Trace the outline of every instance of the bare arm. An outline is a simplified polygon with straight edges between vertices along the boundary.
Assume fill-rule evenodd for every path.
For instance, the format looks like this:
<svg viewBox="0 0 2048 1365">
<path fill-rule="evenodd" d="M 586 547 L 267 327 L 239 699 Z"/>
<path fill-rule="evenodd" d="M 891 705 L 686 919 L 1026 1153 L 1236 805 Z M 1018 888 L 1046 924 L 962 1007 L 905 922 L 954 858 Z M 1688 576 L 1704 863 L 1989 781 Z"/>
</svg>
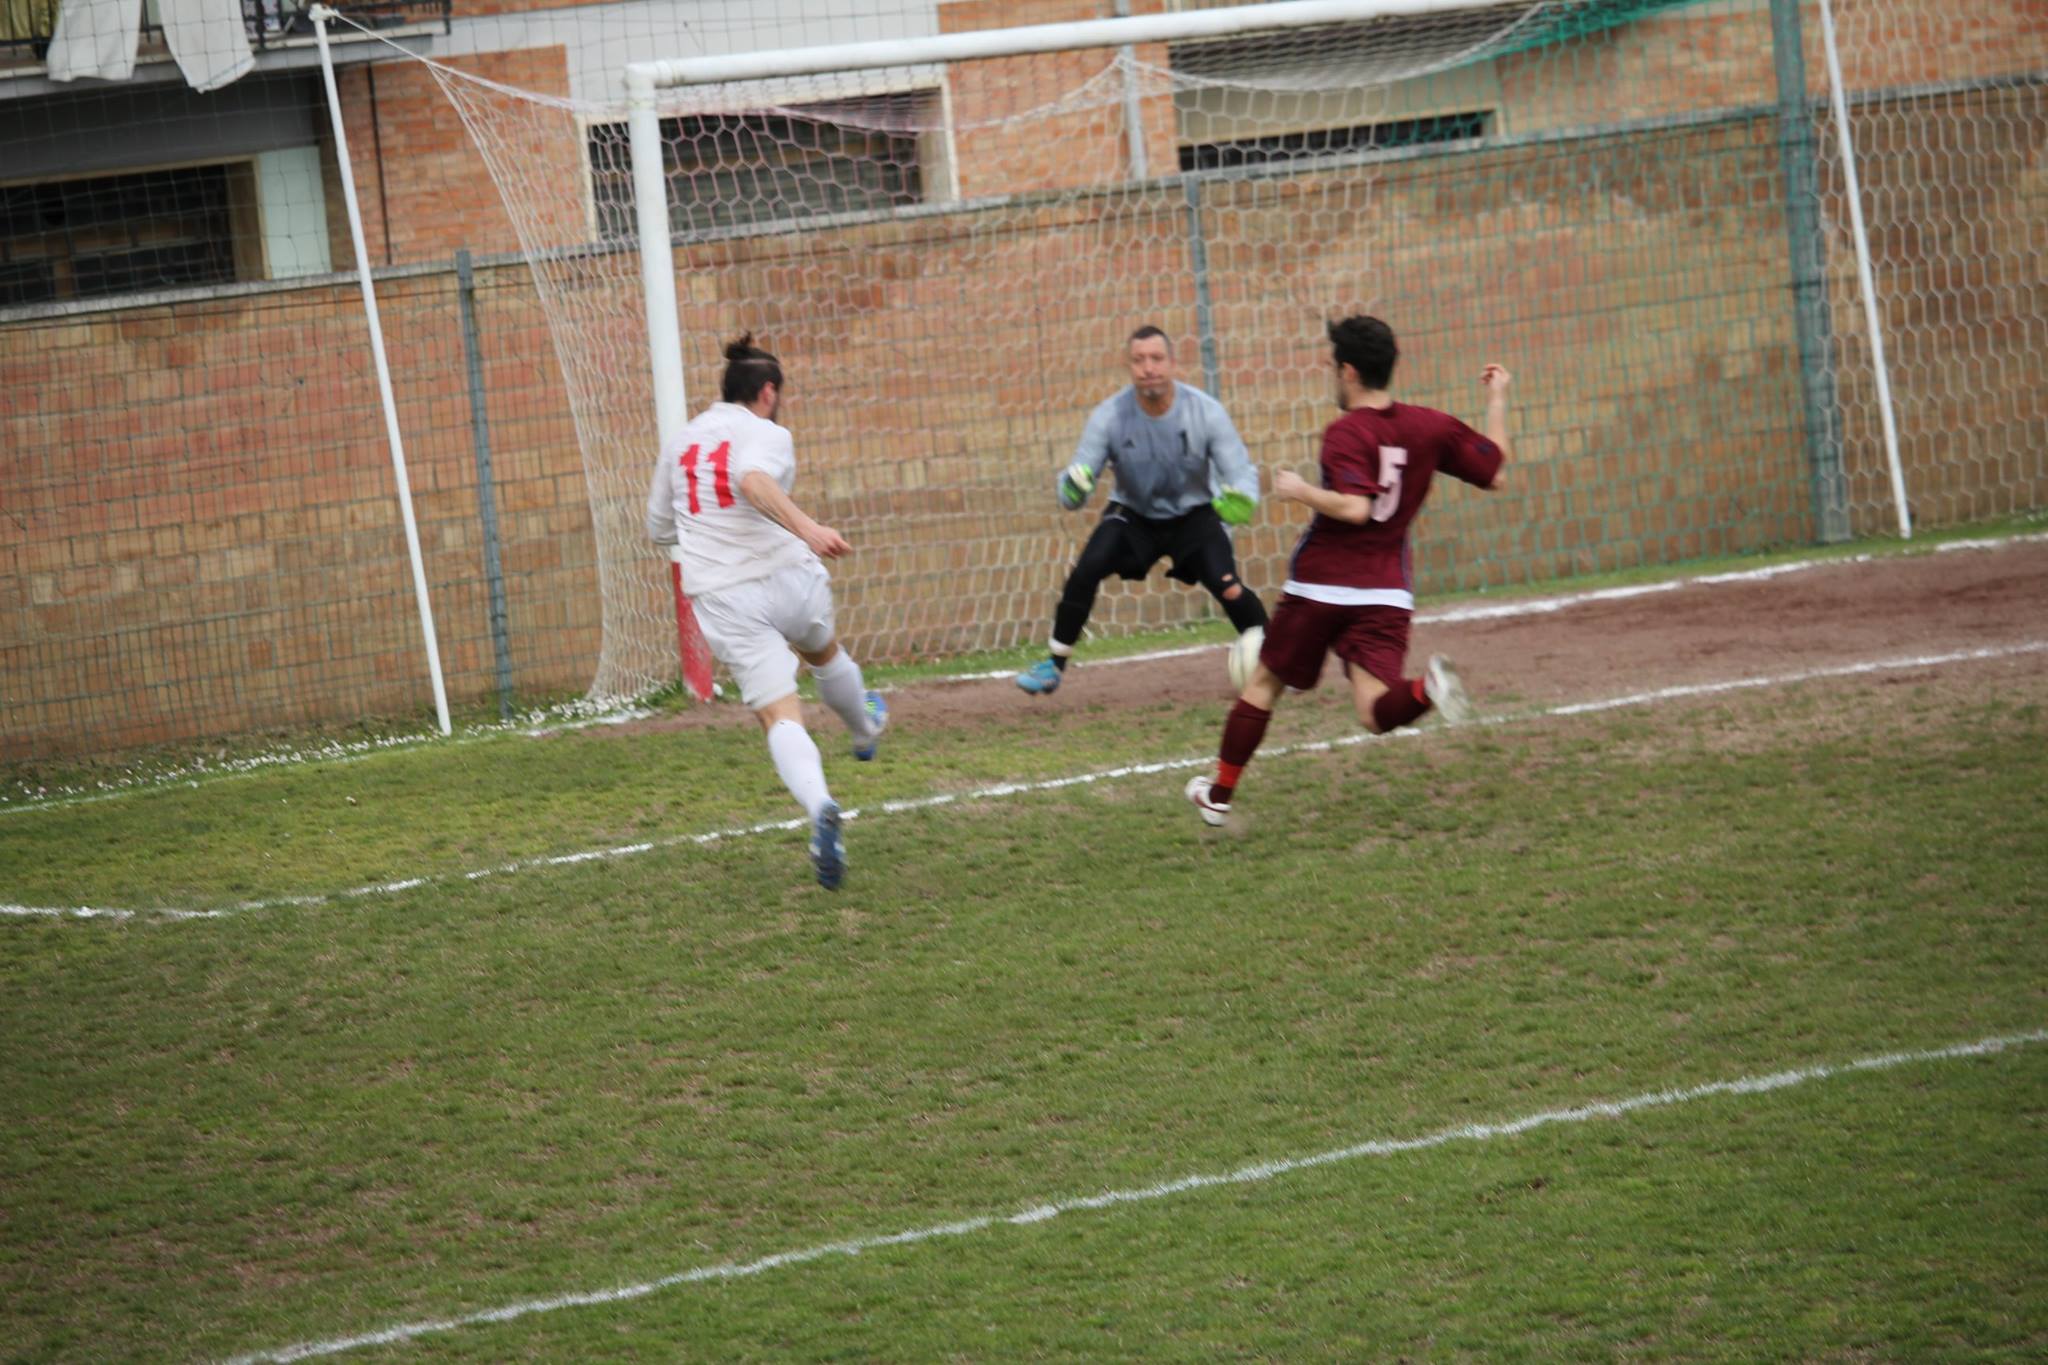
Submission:
<svg viewBox="0 0 2048 1365">
<path fill-rule="evenodd" d="M 773 478 L 758 469 L 745 474 L 740 483 L 740 491 L 755 508 L 800 539 L 816 554 L 825 558 L 835 558 L 848 552 L 851 546 L 836 530 L 821 525 L 809 516 L 787 495 Z"/>
<path fill-rule="evenodd" d="M 1483 369 L 1480 382 L 1487 392 L 1486 408 L 1481 427 L 1482 433 L 1499 448 L 1502 459 L 1501 466 L 1488 488 L 1489 492 L 1502 487 L 1512 454 L 1507 432 L 1508 391 L 1513 377 L 1505 367 L 1490 362 Z"/>
<path fill-rule="evenodd" d="M 1290 470 L 1282 470 L 1275 477 L 1274 495 L 1282 500 L 1302 503 L 1318 513 L 1349 524 L 1362 525 L 1371 518 L 1373 500 L 1363 495 L 1342 493 L 1311 484 Z"/>
</svg>

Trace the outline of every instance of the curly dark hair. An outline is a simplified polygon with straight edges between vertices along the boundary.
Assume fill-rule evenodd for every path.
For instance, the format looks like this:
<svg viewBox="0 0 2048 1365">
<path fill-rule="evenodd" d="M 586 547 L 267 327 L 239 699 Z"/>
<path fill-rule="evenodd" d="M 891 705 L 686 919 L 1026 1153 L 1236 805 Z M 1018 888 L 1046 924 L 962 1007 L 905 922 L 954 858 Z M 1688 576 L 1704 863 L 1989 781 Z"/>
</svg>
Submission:
<svg viewBox="0 0 2048 1365">
<path fill-rule="evenodd" d="M 1388 389 L 1399 352 L 1392 329 L 1380 319 L 1364 315 L 1356 315 L 1328 325 L 1327 330 L 1335 361 L 1352 365 L 1366 389 Z"/>
</svg>

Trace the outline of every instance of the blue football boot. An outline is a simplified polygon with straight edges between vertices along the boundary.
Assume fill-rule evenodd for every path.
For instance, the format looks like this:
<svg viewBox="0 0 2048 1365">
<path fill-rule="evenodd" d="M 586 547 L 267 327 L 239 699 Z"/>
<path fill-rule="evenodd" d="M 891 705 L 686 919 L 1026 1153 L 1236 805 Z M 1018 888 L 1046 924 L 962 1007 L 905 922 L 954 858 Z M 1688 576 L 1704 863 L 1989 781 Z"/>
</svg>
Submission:
<svg viewBox="0 0 2048 1365">
<path fill-rule="evenodd" d="M 1048 658 L 1015 675 L 1014 681 L 1019 688 L 1032 695 L 1049 695 L 1057 690 L 1062 680 L 1062 671 Z"/>
</svg>

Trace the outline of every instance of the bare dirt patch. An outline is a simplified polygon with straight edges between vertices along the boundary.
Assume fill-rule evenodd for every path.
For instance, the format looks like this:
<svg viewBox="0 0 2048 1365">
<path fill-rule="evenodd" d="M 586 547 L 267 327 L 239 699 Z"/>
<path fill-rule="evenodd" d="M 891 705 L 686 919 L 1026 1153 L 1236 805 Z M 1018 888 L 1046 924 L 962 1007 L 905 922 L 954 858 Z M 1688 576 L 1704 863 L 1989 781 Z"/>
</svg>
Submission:
<svg viewBox="0 0 2048 1365">
<path fill-rule="evenodd" d="M 1998 547 L 1815 565 L 1756 580 L 1682 585 L 1641 595 L 1583 602 L 1553 612 L 1466 622 L 1429 622 L 1426 602 L 1411 646 L 1411 669 L 1431 651 L 1456 658 L 1475 697 L 1486 708 L 1578 702 L 1668 687 L 1697 685 L 2048 640 L 2048 543 L 2020 541 Z M 1087 713 L 1228 704 L 1221 646 L 1186 656 L 1133 663 L 1088 662 L 1086 642 L 1059 692 L 1050 698 L 1027 697 L 1005 679 L 908 685 L 891 694 L 892 728 L 899 734 L 1031 716 L 1054 728 Z M 1930 686 L 1940 695 L 1980 695 L 1989 664 L 1937 666 L 1888 674 L 1881 686 Z M 736 704 L 717 704 L 601 732 L 621 736 L 665 730 L 753 725 L 751 715 Z M 1316 697 L 1289 701 L 1349 713 L 1332 667 Z M 2041 666 L 2020 660 L 2003 671 L 2038 678 Z"/>
</svg>

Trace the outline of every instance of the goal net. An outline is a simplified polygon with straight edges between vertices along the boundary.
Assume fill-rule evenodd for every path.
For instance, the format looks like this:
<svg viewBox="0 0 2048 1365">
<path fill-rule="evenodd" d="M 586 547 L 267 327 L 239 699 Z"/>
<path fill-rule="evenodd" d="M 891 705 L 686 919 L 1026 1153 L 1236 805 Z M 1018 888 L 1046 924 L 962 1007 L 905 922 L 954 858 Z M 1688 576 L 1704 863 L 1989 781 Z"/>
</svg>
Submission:
<svg viewBox="0 0 2048 1365">
<path fill-rule="evenodd" d="M 857 44 L 841 66 L 665 84 L 656 94 L 681 356 L 677 395 L 693 411 L 715 396 L 722 342 L 750 330 L 785 362 L 802 502 L 857 547 L 834 571 L 842 630 L 868 658 L 949 655 L 1043 639 L 1062 578 L 1095 515 L 1059 512 L 1051 489 L 1091 407 L 1126 383 L 1121 344 L 1141 324 L 1171 335 L 1182 378 L 1224 401 L 1262 471 L 1310 470 L 1331 403 L 1324 321 L 1363 310 L 1390 320 L 1402 342 L 1399 396 L 1475 418 L 1479 365 L 1496 359 L 1516 370 L 1516 484 L 1496 499 L 1440 497 L 1416 550 L 1422 591 L 1486 587 L 1884 530 L 1892 510 L 1814 8 L 1749 0 L 1571 0 L 1419 6 L 1388 0 L 1397 12 L 1284 29 L 1240 13 L 1231 31 L 1122 43 L 1096 25 L 1057 50 L 875 63 Z M 2042 354 L 2042 36 L 1980 4 L 1912 14 L 1957 29 L 1956 59 L 1926 70 L 1927 33 L 1895 20 L 1908 0 L 1837 4 L 1876 255 L 1875 279 L 1896 360 L 1907 484 L 1936 521 L 2036 506 L 2043 488 L 2042 407 L 2023 357 Z M 679 629 L 665 560 L 646 542 L 640 516 L 657 435 L 625 100 L 557 100 L 444 72 L 441 80 L 491 166 L 532 264 L 575 415 L 598 541 L 604 633 L 595 696 L 633 695 L 675 679 Z M 1205 619 L 1207 598 L 1156 580 L 1106 589 L 1090 628 L 1111 634 Z M 935 36 L 1103 16 L 1109 4 L 947 2 L 934 7 Z M 1297 519 L 1269 506 L 1237 537 L 1243 578 L 1264 593 L 1282 582 Z"/>
</svg>

